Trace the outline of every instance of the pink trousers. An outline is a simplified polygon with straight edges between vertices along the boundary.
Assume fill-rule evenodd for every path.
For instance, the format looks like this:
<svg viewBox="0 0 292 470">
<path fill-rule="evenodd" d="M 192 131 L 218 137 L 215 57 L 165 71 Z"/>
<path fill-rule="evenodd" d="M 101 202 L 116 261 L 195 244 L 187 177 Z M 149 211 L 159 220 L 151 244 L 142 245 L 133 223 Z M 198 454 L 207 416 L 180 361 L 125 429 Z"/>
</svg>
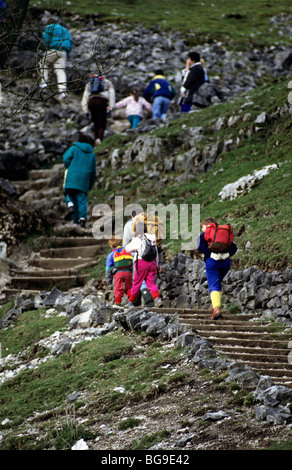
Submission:
<svg viewBox="0 0 292 470">
<path fill-rule="evenodd" d="M 157 271 L 157 266 L 155 261 L 150 262 L 140 259 L 138 261 L 138 267 L 136 270 L 136 261 L 135 264 L 135 270 L 133 284 L 131 290 L 131 295 L 129 299 L 130 303 L 131 302 L 135 301 L 138 296 L 142 284 L 144 280 L 148 289 L 152 295 L 154 299 L 159 297 L 159 293 L 158 288 L 155 282 Z"/>
</svg>

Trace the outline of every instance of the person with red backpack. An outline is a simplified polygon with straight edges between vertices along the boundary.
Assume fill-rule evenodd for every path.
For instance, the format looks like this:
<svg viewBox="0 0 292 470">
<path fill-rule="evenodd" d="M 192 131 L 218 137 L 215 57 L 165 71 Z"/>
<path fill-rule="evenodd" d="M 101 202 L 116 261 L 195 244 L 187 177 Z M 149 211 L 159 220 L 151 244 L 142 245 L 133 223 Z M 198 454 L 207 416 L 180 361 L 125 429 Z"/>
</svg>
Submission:
<svg viewBox="0 0 292 470">
<path fill-rule="evenodd" d="M 111 285 L 114 277 L 114 288 L 115 304 L 120 306 L 125 293 L 129 299 L 131 293 L 132 283 L 133 259 L 131 254 L 125 250 L 124 246 L 121 246 L 122 240 L 114 238 L 109 239 L 109 244 L 112 250 L 110 254 L 107 256 L 106 263 L 106 280 L 109 285 Z"/>
<path fill-rule="evenodd" d="M 221 286 L 223 280 L 230 268 L 231 264 L 230 257 L 236 253 L 237 247 L 233 240 L 233 232 L 230 225 L 219 225 L 215 219 L 211 217 L 210 218 L 206 218 L 201 222 L 202 232 L 198 239 L 198 250 L 204 254 L 204 258 L 206 265 L 206 272 L 212 306 L 211 320 L 215 320 L 222 318 L 221 305 L 222 288 Z"/>
</svg>

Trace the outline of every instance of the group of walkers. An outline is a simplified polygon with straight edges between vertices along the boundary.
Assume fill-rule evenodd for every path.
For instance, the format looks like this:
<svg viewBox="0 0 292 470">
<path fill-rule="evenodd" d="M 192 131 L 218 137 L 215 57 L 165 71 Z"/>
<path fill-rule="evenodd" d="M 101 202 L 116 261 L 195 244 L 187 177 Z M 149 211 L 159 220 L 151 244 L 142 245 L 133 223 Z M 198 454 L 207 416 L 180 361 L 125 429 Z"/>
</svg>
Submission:
<svg viewBox="0 0 292 470">
<path fill-rule="evenodd" d="M 63 155 L 63 161 L 66 168 L 64 182 L 65 199 L 68 210 L 64 220 L 73 220 L 74 224 L 85 227 L 87 216 L 87 196 L 96 179 L 96 160 L 93 148 L 102 142 L 105 132 L 108 114 L 115 109 L 125 109 L 126 115 L 132 129 L 136 128 L 142 120 L 145 111 L 155 119 L 165 120 L 171 101 L 177 92 L 164 76 L 163 70 L 157 70 L 141 96 L 136 88 L 131 88 L 127 97 L 117 102 L 114 86 L 107 77 L 92 73 L 88 78 L 81 101 L 81 109 L 85 112 L 89 112 L 94 126 L 94 139 L 81 133 L 78 139 Z M 160 297 L 156 279 L 161 269 L 162 253 L 156 231 L 149 231 L 148 218 L 143 214 L 134 214 L 126 225 L 123 240 L 114 238 L 108 240 L 111 250 L 106 259 L 106 280 L 109 285 L 114 284 L 115 305 L 121 305 L 125 294 L 130 308 L 139 305 L 143 297 L 145 304 L 161 307 L 163 304 Z M 212 308 L 211 319 L 216 320 L 222 317 L 221 307 L 222 281 L 230 268 L 230 258 L 238 251 L 233 239 L 232 229 L 228 226 L 222 226 L 211 216 L 201 222 L 202 232 L 198 239 L 198 249 L 204 256 Z M 69 31 L 58 23 L 50 22 L 43 31 L 43 43 L 47 49 L 40 65 L 41 80 L 40 87 L 44 89 L 48 84 L 49 67 L 54 66 L 57 78 L 59 99 L 63 100 L 67 94 L 66 73 L 66 59 L 74 46 Z M 181 113 L 189 113 L 192 107 L 193 96 L 208 79 L 199 52 L 191 51 L 188 55 L 182 77 L 179 100 Z M 223 241 L 215 242 L 216 235 L 220 237 L 221 232 Z M 210 239 L 210 232 L 213 228 L 214 234 Z M 225 238 L 228 231 L 229 237 L 227 241 Z"/>
<path fill-rule="evenodd" d="M 159 242 L 158 229 L 159 221 L 156 215 L 156 223 L 152 223 L 154 215 L 143 213 L 137 215 L 133 213 L 130 221 L 125 225 L 123 241 L 113 237 L 108 241 L 112 251 L 108 255 L 106 261 L 106 280 L 109 285 L 114 284 L 114 296 L 116 305 L 121 305 L 124 295 L 128 298 L 127 307 L 133 307 L 140 305 L 142 297 L 146 306 L 162 307 L 163 303 L 160 297 L 156 279 L 160 272 L 163 259 L 163 253 Z M 230 225 L 219 225 L 216 219 L 210 217 L 202 220 L 201 225 L 202 233 L 198 236 L 197 247 L 198 251 L 204 255 L 208 285 L 212 307 L 211 320 L 217 320 L 222 318 L 221 304 L 222 292 L 222 282 L 231 267 L 231 257 L 237 252 L 237 247 L 233 240 L 233 232 Z M 148 221 L 152 216 L 152 220 L 148 226 Z"/>
<path fill-rule="evenodd" d="M 144 90 L 143 96 L 139 96 L 139 92 L 136 87 L 129 90 L 129 96 L 116 103 L 116 93 L 112 82 L 106 77 L 92 72 L 87 80 L 81 102 L 81 111 L 90 113 L 94 128 L 95 145 L 99 145 L 104 137 L 107 121 L 107 116 L 116 109 L 124 108 L 132 129 L 136 128 L 143 118 L 144 110 L 155 119 L 165 120 L 171 101 L 176 95 L 176 90 L 166 78 L 162 69 L 156 69 L 153 77 Z M 63 101 L 67 94 L 66 61 L 73 48 L 73 43 L 69 30 L 51 18 L 42 33 L 42 41 L 45 52 L 40 63 L 41 89 L 47 88 L 49 81 L 49 71 L 52 66 L 56 75 L 58 91 L 56 96 L 59 101 Z M 181 113 L 190 112 L 192 105 L 193 95 L 208 78 L 203 66 L 203 61 L 198 52 L 192 51 L 187 56 L 185 68 L 182 72 L 182 83 L 178 102 Z"/>
</svg>

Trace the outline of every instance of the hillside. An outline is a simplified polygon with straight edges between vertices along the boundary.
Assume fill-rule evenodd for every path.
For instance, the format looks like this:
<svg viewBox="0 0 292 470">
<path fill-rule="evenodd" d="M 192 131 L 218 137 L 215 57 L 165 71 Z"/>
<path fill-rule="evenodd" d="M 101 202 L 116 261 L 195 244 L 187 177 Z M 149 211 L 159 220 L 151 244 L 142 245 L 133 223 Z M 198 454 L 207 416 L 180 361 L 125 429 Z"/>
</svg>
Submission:
<svg viewBox="0 0 292 470">
<path fill-rule="evenodd" d="M 222 222 L 227 221 L 234 226 L 236 238 L 240 251 L 236 257 L 235 266 L 241 269 L 248 266 L 254 265 L 265 270 L 280 270 L 291 264 L 291 160 L 292 154 L 290 146 L 291 116 L 287 103 L 288 79 L 284 77 L 238 97 L 230 102 L 216 105 L 170 121 L 167 125 L 142 137 L 133 136 L 129 139 L 121 135 L 122 145 L 119 145 L 118 136 L 108 137 L 97 151 L 98 160 L 110 162 L 113 154 L 113 147 L 118 150 L 114 172 L 111 167 L 103 169 L 100 187 L 91 191 L 90 198 L 93 205 L 116 196 L 123 196 L 125 205 L 135 202 L 142 205 L 162 203 L 165 207 L 169 204 L 199 204 L 201 219 L 207 216 L 214 216 Z M 233 183 L 257 170 L 273 164 L 278 165 L 278 169 L 273 171 L 255 184 L 251 191 L 232 199 L 220 200 L 219 194 L 226 184 Z M 169 251 L 172 255 L 181 249 L 181 240 L 171 240 Z M 128 157 L 127 150 L 136 146 L 141 153 Z M 258 116 L 263 116 L 263 121 L 257 123 Z M 156 144 L 159 153 L 154 153 Z M 144 151 L 146 155 L 140 156 Z"/>
</svg>

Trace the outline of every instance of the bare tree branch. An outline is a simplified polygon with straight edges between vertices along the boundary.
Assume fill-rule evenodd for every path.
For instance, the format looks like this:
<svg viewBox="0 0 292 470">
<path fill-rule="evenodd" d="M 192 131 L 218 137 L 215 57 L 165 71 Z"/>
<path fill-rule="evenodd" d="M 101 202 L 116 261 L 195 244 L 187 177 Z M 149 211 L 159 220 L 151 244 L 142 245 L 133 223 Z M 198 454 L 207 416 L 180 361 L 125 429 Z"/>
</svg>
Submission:
<svg viewBox="0 0 292 470">
<path fill-rule="evenodd" d="M 5 21 L 1 21 L 0 26 L 0 70 L 2 70 L 7 61 L 12 48 L 15 43 L 20 32 L 28 11 L 29 0 L 14 0 L 9 3 L 8 9 L 8 13 L 5 18 Z"/>
</svg>

